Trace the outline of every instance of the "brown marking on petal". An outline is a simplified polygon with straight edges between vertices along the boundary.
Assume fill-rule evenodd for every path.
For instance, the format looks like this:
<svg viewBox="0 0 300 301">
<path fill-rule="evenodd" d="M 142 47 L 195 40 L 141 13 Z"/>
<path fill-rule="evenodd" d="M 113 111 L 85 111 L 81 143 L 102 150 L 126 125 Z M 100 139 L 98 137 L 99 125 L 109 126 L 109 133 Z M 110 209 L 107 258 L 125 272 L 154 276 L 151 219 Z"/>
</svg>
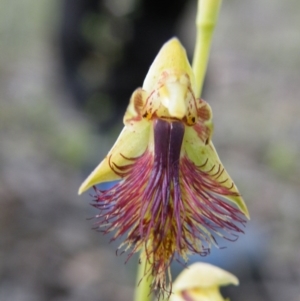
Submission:
<svg viewBox="0 0 300 301">
<path fill-rule="evenodd" d="M 155 91 L 154 89 L 147 97 L 145 107 L 144 106 L 143 118 L 147 118 L 145 119 L 150 120 L 152 119 L 153 111 L 153 99 L 157 93 L 156 89 Z"/>
<path fill-rule="evenodd" d="M 208 162 L 208 158 L 206 158 L 205 162 L 202 164 L 197 166 L 197 168 L 201 168 L 205 167 Z"/>
<path fill-rule="evenodd" d="M 221 164 L 218 164 L 218 168 L 216 172 L 214 174 L 210 174 L 210 176 L 214 177 L 218 175 L 221 169 Z M 213 168 L 208 172 L 211 173 L 212 171 L 215 167 L 215 165 L 213 165 Z"/>
<path fill-rule="evenodd" d="M 225 183 L 230 179 L 226 178 L 225 180 L 221 181 L 219 181 L 220 184 L 224 184 Z M 233 184 L 232 186 L 234 186 Z"/>
<path fill-rule="evenodd" d="M 141 88 L 137 88 L 133 93 L 130 99 L 130 101 L 127 109 L 124 116 L 123 120 L 125 125 L 131 125 L 131 126 L 136 122 L 141 120 L 143 116 L 142 116 L 144 112 L 144 107 L 147 93 Z"/>
<path fill-rule="evenodd" d="M 207 103 L 202 99 L 198 99 L 197 102 L 198 103 L 197 110 L 197 115 L 201 120 L 206 121 L 210 120 L 211 118 L 211 111 Z"/>
<path fill-rule="evenodd" d="M 187 290 L 183 290 L 181 293 L 182 299 L 185 301 L 195 301 L 189 294 Z"/>
<path fill-rule="evenodd" d="M 211 130 L 205 124 L 201 122 L 197 122 L 193 127 L 193 128 L 196 132 L 198 137 L 206 144 L 208 144 L 209 138 L 211 134 Z"/>
<path fill-rule="evenodd" d="M 194 95 L 194 93 L 190 86 L 189 86 L 187 95 L 188 103 L 187 110 L 188 114 L 183 119 L 184 123 L 189 126 L 193 126 L 199 118 L 198 119 L 197 112 L 197 101 Z"/>
<path fill-rule="evenodd" d="M 220 177 L 223 173 L 224 172 L 224 168 L 220 169 L 220 171 L 216 178 L 216 179 L 220 178 Z"/>
<path fill-rule="evenodd" d="M 209 174 L 214 170 L 215 166 L 216 165 L 212 165 L 211 169 L 206 172 Z M 212 175 L 211 174 L 211 176 L 212 176 Z"/>
<path fill-rule="evenodd" d="M 134 100 L 133 98 L 134 106 L 134 107 L 139 117 L 140 116 L 142 115 L 143 105 L 143 97 L 141 91 L 143 89 L 138 89 L 134 95 Z"/>
</svg>

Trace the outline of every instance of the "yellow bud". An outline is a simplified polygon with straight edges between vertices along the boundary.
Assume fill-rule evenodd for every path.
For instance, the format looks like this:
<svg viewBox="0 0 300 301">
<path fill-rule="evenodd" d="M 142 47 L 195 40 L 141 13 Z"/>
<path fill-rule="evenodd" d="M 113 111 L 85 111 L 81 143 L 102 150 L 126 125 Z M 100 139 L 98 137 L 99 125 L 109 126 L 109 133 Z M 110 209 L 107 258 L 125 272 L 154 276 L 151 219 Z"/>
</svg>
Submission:
<svg viewBox="0 0 300 301">
<path fill-rule="evenodd" d="M 239 283 L 238 279 L 232 274 L 220 268 L 210 264 L 206 263 L 195 263 L 186 269 L 178 276 L 173 285 L 173 293 L 171 296 L 170 301 L 184 301 L 188 300 L 199 301 L 225 301 L 220 292 L 218 287 L 232 284 L 236 285 L 240 284 Z"/>
</svg>

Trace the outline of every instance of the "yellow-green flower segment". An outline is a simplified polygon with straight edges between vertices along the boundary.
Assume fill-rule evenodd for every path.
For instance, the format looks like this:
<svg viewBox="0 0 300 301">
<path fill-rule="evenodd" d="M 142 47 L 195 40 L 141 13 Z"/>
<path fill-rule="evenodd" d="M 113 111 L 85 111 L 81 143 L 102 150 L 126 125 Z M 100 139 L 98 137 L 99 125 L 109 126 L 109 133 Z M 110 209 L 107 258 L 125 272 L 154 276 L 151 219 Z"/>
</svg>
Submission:
<svg viewBox="0 0 300 301">
<path fill-rule="evenodd" d="M 220 292 L 220 287 L 230 285 L 238 285 L 239 283 L 238 279 L 232 274 L 220 268 L 210 264 L 201 262 L 203 263 L 198 262 L 193 264 L 182 271 L 176 279 L 173 284 L 173 293 L 170 298 L 170 301 L 227 301 L 223 297 Z"/>
</svg>

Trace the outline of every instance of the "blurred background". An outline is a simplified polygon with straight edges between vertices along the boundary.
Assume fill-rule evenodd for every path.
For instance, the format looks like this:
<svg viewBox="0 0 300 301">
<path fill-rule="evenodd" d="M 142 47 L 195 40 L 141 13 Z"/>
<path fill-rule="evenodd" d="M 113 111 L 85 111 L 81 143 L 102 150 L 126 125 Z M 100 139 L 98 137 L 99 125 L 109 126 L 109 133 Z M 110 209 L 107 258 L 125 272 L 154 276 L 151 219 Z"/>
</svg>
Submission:
<svg viewBox="0 0 300 301">
<path fill-rule="evenodd" d="M 130 96 L 134 89 L 141 86 L 147 70 L 162 44 L 174 35 L 178 36 L 192 56 L 195 32 L 194 26 L 196 1 L 144 0 L 28 0 L 18 1 L 0 0 L 0 300 L 19 301 L 132 301 L 135 282 L 136 256 L 125 265 L 126 255 L 115 257 L 116 244 L 109 244 L 109 238 L 91 230 L 93 221 L 86 220 L 98 212 L 88 205 L 91 199 L 88 194 L 78 197 L 77 192 L 79 185 L 106 154 L 122 129 L 122 117 Z M 192 261 L 205 260 L 231 271 L 240 279 L 240 286 L 226 289 L 223 293 L 235 300 L 291 300 L 300 300 L 300 115 L 300 1 L 258 0 L 246 1 L 228 0 L 223 3 L 214 38 L 203 98 L 209 102 L 214 112 L 215 131 L 213 141 L 225 166 L 241 191 L 247 204 L 252 218 L 238 242 L 229 244 L 225 250 L 214 249 L 208 258 L 192 257 Z M 174 265 L 174 276 L 183 267 Z"/>
</svg>

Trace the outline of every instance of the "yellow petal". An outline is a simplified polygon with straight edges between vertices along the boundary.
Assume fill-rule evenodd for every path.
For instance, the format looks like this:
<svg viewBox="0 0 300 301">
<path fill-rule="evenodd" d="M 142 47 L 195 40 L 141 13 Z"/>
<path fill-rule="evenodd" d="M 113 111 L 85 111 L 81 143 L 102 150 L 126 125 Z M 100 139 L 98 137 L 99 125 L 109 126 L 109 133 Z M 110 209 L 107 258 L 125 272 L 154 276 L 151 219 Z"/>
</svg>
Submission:
<svg viewBox="0 0 300 301">
<path fill-rule="evenodd" d="M 238 279 L 232 274 L 220 268 L 210 264 L 201 262 L 197 263 L 193 264 L 183 271 L 177 278 L 173 284 L 173 293 L 178 293 L 187 290 L 212 288 L 216 288 L 220 286 L 224 286 L 232 284 L 237 286 L 239 283 Z"/>
<path fill-rule="evenodd" d="M 151 92 L 154 88 L 160 77 L 163 72 L 169 70 L 175 70 L 187 73 L 191 81 L 191 85 L 194 92 L 195 90 L 195 81 L 193 72 L 188 60 L 185 49 L 183 47 L 180 42 L 177 38 L 173 38 L 165 43 L 159 52 L 151 66 L 144 81 L 143 85 L 143 89 L 147 91 L 147 92 Z"/>
<path fill-rule="evenodd" d="M 136 108 L 144 114 L 140 114 L 149 119 L 153 118 L 174 119 L 183 120 L 189 124 L 191 123 L 191 120 L 196 119 L 197 114 L 195 104 L 195 100 L 193 91 L 194 87 L 194 76 L 185 51 L 178 39 L 174 38 L 165 43 L 155 59 L 148 72 L 144 82 L 142 92 L 137 90 L 136 105 L 131 106 L 137 112 Z"/>
<path fill-rule="evenodd" d="M 151 123 L 148 121 L 142 120 L 139 122 L 135 123 L 130 127 L 124 127 L 116 142 L 108 154 L 105 158 L 95 169 L 82 184 L 79 189 L 79 195 L 94 185 L 101 183 L 120 179 L 120 177 L 114 173 L 110 166 L 109 161 L 111 164 L 115 164 L 121 166 L 129 163 L 123 156 L 130 158 L 135 158 L 143 154 L 143 153 L 147 148 L 149 144 L 149 140 L 151 139 Z"/>
<path fill-rule="evenodd" d="M 233 182 L 233 181 L 225 169 L 221 162 L 212 142 L 210 140 L 207 145 L 203 140 L 199 139 L 197 132 L 191 127 L 186 127 L 183 144 L 183 149 L 189 158 L 189 159 L 193 161 L 195 165 L 200 166 L 205 164 L 202 170 L 209 171 L 211 170 L 216 172 L 220 169 L 224 171 L 218 177 L 218 182 L 224 181 L 223 186 L 230 187 L 233 183 L 233 187 L 229 190 L 236 193 L 239 193 L 237 188 Z M 236 204 L 238 207 L 245 215 L 248 219 L 250 218 L 248 210 L 241 196 L 229 196 L 224 195 L 223 197 Z"/>
</svg>

